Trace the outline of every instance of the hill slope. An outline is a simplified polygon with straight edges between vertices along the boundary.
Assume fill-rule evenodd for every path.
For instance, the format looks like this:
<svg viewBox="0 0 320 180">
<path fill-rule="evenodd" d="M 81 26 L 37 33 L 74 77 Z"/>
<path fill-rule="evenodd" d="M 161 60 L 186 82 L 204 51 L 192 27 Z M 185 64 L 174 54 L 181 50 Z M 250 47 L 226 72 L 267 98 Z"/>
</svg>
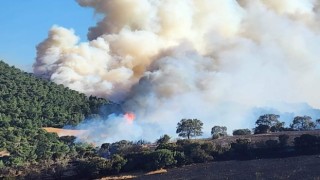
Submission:
<svg viewBox="0 0 320 180">
<path fill-rule="evenodd" d="M 21 168 L 28 169 L 23 172 L 29 171 L 33 167 L 40 165 L 44 162 L 58 162 L 58 159 L 74 158 L 77 154 L 76 149 L 82 148 L 75 145 L 70 141 L 63 140 L 56 134 L 46 132 L 42 127 L 50 126 L 55 127 L 61 127 L 65 125 L 75 125 L 94 114 L 101 114 L 100 106 L 104 107 L 103 115 L 107 115 L 114 111 L 120 111 L 119 106 L 105 99 L 93 97 L 86 97 L 85 95 L 48 81 L 36 77 L 31 74 L 22 71 L 14 67 L 11 67 L 2 61 L 0 61 L 0 152 L 4 152 L 0 157 L 0 179 L 4 173 L 11 176 L 18 176 Z M 14 168 L 20 169 L 19 171 Z"/>
<path fill-rule="evenodd" d="M 98 114 L 101 106 L 106 106 L 106 109 L 115 109 L 117 105 L 107 100 L 101 98 L 91 97 L 87 98 L 85 95 L 73 90 L 66 88 L 62 85 L 58 85 L 52 82 L 37 78 L 31 74 L 23 72 L 17 68 L 11 67 L 2 61 L 0 61 L 0 122 L 5 123 L 11 120 L 26 121 L 33 126 L 35 125 L 40 127 L 45 126 L 61 127 L 65 125 L 75 125 L 82 121 L 83 119 L 91 114 Z"/>
</svg>

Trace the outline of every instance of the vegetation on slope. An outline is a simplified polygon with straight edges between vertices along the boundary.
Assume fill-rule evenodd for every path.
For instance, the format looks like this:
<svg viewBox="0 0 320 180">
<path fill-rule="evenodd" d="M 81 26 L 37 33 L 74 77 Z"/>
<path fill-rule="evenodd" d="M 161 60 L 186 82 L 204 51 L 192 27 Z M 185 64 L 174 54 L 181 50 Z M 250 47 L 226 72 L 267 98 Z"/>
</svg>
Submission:
<svg viewBox="0 0 320 180">
<path fill-rule="evenodd" d="M 111 111 L 116 111 L 119 106 L 105 99 L 93 97 L 86 97 L 85 95 L 48 81 L 36 77 L 30 74 L 8 65 L 0 60 L 0 152 L 7 152 L 0 157 L 0 175 L 6 174 L 15 176 L 22 172 L 31 171 L 35 167 L 40 164 L 57 165 L 65 161 L 83 156 L 89 146 L 73 143 L 74 138 L 68 139 L 58 137 L 57 134 L 48 133 L 41 127 L 61 127 L 65 125 L 76 125 L 86 118 L 96 114 L 101 114 L 99 109 L 103 106 L 105 110 L 103 115 L 108 115 Z M 24 171 L 20 168 L 26 169 Z"/>
<path fill-rule="evenodd" d="M 103 106 L 115 106 L 113 103 L 102 98 L 90 97 L 88 98 L 83 94 L 52 82 L 37 78 L 31 74 L 22 71 L 16 68 L 11 67 L 2 61 L 0 61 L 0 121 L 3 123 L 11 123 L 8 121 L 22 121 L 27 125 L 42 127 L 48 126 L 55 127 L 61 127 L 65 125 L 75 125 L 82 121 L 86 117 L 92 114 L 99 114 L 100 108 Z"/>
</svg>

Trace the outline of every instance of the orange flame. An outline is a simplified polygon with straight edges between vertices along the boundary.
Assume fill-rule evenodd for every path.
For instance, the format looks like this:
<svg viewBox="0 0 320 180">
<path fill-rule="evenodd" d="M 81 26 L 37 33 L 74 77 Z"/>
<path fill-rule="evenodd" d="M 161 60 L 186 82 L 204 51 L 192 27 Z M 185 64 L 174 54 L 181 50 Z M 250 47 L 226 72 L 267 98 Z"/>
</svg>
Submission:
<svg viewBox="0 0 320 180">
<path fill-rule="evenodd" d="M 131 112 L 127 112 L 129 113 L 125 113 L 124 118 L 128 121 L 126 122 L 132 123 L 133 122 L 135 118 L 135 114 Z"/>
</svg>

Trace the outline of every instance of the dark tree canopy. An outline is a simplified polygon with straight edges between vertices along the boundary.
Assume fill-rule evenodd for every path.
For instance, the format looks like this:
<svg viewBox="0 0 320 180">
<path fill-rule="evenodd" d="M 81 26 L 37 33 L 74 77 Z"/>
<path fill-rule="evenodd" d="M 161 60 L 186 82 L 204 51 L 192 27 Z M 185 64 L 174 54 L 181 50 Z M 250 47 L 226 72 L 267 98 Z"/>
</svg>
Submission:
<svg viewBox="0 0 320 180">
<path fill-rule="evenodd" d="M 223 126 L 214 126 L 213 128 L 212 126 L 211 133 L 211 134 L 214 139 L 228 135 L 227 134 L 227 127 Z"/>
<path fill-rule="evenodd" d="M 201 136 L 203 132 L 202 133 L 202 128 L 203 124 L 200 120 L 196 119 L 183 119 L 177 124 L 177 128 L 176 133 L 177 133 L 182 137 L 187 137 L 189 140 L 191 137 L 200 136 Z"/>
<path fill-rule="evenodd" d="M 313 122 L 311 117 L 309 116 L 296 116 L 293 120 L 292 125 L 291 123 L 291 128 L 293 128 L 295 130 L 311 130 L 315 128 L 316 126 L 317 125 Z"/>
<path fill-rule="evenodd" d="M 255 134 L 268 133 L 269 131 L 274 132 L 281 131 L 284 125 L 284 122 L 280 122 L 278 119 L 281 117 L 279 115 L 271 114 L 266 114 L 261 116 L 260 116 L 256 122 Z"/>
<path fill-rule="evenodd" d="M 38 78 L 31 74 L 24 72 L 1 61 L 0 62 L 0 151 L 10 152 L 10 156 L 6 158 L 0 158 L 0 163 L 4 166 L 13 168 L 18 167 L 23 167 L 28 168 L 30 164 L 37 165 L 38 162 L 61 162 L 61 159 L 68 159 L 80 154 L 89 154 L 86 148 L 79 147 L 74 143 L 75 137 L 65 137 L 59 138 L 55 133 L 48 133 L 41 128 L 46 126 L 61 127 L 65 125 L 76 125 L 92 114 L 99 114 L 102 105 L 107 111 L 104 112 L 109 114 L 115 104 L 105 99 L 94 97 L 88 97 L 78 92 L 46 80 Z"/>
<path fill-rule="evenodd" d="M 171 138 L 169 135 L 166 134 L 162 136 L 157 140 L 157 144 L 165 144 L 169 142 Z"/>
<path fill-rule="evenodd" d="M 251 134 L 251 130 L 247 129 L 237 129 L 233 131 L 233 135 L 250 135 Z"/>
<path fill-rule="evenodd" d="M 16 68 L 12 67 L 0 60 L 0 118 L 6 116 L 12 120 L 19 120 L 23 122 L 29 121 L 30 125 L 40 127 L 48 126 L 55 127 L 62 127 L 66 125 L 76 125 L 88 117 L 92 116 L 92 114 L 100 114 L 102 106 L 104 113 L 102 114 L 106 116 L 112 113 L 110 111 L 116 111 L 119 106 L 105 99 L 92 96 L 88 97 L 83 94 L 65 87 L 43 79 L 38 78 L 31 74 L 22 71 Z"/>
</svg>

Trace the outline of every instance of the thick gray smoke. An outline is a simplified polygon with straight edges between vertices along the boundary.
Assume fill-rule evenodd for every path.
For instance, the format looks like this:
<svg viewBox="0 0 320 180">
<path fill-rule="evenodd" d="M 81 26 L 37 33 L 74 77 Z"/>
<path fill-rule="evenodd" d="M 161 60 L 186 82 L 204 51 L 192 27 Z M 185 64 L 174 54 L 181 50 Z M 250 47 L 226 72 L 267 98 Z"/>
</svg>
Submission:
<svg viewBox="0 0 320 180">
<path fill-rule="evenodd" d="M 103 16 L 102 20 L 94 27 L 89 28 L 88 37 L 89 41 L 81 44 L 73 30 L 55 26 L 50 30 L 48 38 L 38 45 L 34 73 L 49 78 L 53 81 L 89 95 L 105 97 L 118 102 L 124 102 L 126 109 L 135 113 L 137 117 L 134 124 L 120 125 L 124 118 L 119 117 L 119 122 L 111 121 L 99 123 L 100 129 L 113 131 L 104 141 L 110 141 L 123 136 L 123 127 L 135 139 L 154 139 L 165 133 L 174 135 L 177 122 L 183 118 L 198 118 L 204 122 L 206 135 L 210 134 L 210 128 L 215 125 L 226 125 L 229 130 L 245 127 L 252 127 L 255 119 L 252 114 L 253 109 L 266 108 L 279 109 L 279 113 L 299 113 L 293 106 L 283 106 L 284 103 L 289 104 L 306 103 L 312 108 L 320 108 L 320 84 L 316 82 L 320 79 L 320 23 L 320 2 L 313 0 L 199 0 L 77 0 L 80 6 L 94 8 L 97 13 Z M 88 129 L 95 129 L 98 125 L 94 122 L 81 125 Z"/>
</svg>

